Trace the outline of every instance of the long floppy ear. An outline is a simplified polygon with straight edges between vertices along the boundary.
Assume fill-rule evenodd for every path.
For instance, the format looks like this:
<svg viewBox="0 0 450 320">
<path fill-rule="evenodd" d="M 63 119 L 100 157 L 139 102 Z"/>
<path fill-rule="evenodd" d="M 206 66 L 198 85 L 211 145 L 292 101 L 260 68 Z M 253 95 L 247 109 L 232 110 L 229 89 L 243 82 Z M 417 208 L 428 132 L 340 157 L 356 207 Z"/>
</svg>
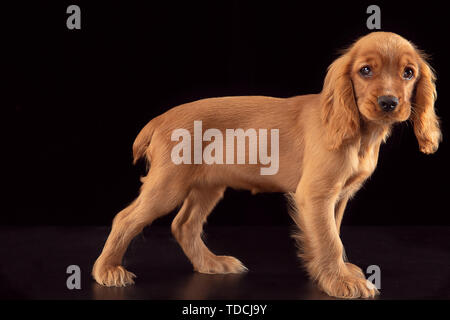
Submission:
<svg viewBox="0 0 450 320">
<path fill-rule="evenodd" d="M 421 152 L 428 154 L 434 153 L 438 148 L 439 144 L 442 139 L 442 135 L 439 126 L 439 119 L 435 112 L 434 105 L 437 95 L 435 84 L 436 78 L 432 69 L 427 63 L 423 54 L 418 53 L 421 55 L 419 66 L 419 73 L 415 91 L 415 95 L 412 100 L 412 113 L 411 118 L 414 125 L 414 131 L 418 141 Z"/>
<path fill-rule="evenodd" d="M 351 61 L 349 53 L 345 53 L 331 64 L 326 75 L 322 92 L 321 93 L 321 115 L 325 128 L 325 139 L 330 149 L 338 149 L 344 142 L 357 136 L 360 129 L 360 121 L 359 112 L 355 100 L 352 82 L 350 76 Z"/>
</svg>

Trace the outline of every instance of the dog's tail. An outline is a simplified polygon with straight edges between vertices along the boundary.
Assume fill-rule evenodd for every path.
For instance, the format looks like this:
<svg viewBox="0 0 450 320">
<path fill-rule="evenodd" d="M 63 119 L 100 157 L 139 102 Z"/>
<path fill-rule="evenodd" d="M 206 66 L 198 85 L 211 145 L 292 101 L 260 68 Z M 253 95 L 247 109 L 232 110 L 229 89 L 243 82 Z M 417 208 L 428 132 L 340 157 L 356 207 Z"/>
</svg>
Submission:
<svg viewBox="0 0 450 320">
<path fill-rule="evenodd" d="M 155 125 L 153 120 L 148 122 L 144 127 L 139 133 L 136 138 L 133 144 L 133 164 L 136 164 L 138 160 L 145 157 L 148 164 L 150 160 L 146 152 L 149 146 L 155 129 Z"/>
</svg>

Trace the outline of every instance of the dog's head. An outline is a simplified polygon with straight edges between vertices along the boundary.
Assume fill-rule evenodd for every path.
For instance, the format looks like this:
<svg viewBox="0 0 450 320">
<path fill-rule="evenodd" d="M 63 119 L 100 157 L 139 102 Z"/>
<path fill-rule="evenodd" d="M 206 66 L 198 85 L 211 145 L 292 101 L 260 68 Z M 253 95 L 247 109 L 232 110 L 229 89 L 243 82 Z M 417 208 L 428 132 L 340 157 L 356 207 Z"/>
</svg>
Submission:
<svg viewBox="0 0 450 320">
<path fill-rule="evenodd" d="M 327 135 L 331 148 L 337 148 L 346 140 L 355 137 L 360 131 L 361 123 L 365 121 L 381 125 L 387 125 L 411 119 L 414 125 L 414 129 L 421 151 L 425 153 L 432 153 L 437 150 L 441 137 L 439 122 L 434 109 L 434 103 L 436 99 L 435 76 L 425 57 L 413 44 L 396 34 L 385 32 L 374 32 L 359 39 L 340 57 L 329 67 L 322 93 L 322 117 L 327 129 Z"/>
</svg>

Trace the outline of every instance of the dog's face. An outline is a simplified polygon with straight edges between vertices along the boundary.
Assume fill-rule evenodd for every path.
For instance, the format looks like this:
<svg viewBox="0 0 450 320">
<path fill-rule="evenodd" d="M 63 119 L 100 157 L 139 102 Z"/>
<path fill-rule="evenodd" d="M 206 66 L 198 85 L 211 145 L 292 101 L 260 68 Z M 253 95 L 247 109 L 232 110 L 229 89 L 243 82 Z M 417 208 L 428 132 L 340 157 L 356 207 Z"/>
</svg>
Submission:
<svg viewBox="0 0 450 320">
<path fill-rule="evenodd" d="M 420 62 L 421 58 L 412 45 L 401 37 L 386 37 L 379 34 L 373 34 L 372 37 L 365 37 L 355 44 L 353 55 L 354 59 L 350 71 L 350 76 L 353 84 L 355 97 L 360 114 L 370 121 L 389 123 L 408 120 L 411 113 L 411 105 L 417 80 L 420 76 Z"/>
<path fill-rule="evenodd" d="M 324 87 L 322 93 L 322 116 L 326 129 L 326 137 L 332 150 L 337 148 L 346 141 L 357 136 L 360 130 L 362 122 L 370 122 L 383 126 L 388 126 L 394 123 L 411 119 L 414 124 L 414 129 L 421 151 L 425 153 L 432 153 L 437 150 L 441 137 L 438 118 L 435 113 L 434 104 L 436 98 L 435 79 L 434 73 L 425 60 L 424 55 L 409 42 L 397 34 L 386 32 L 374 32 L 358 40 L 340 57 L 331 64 L 324 82 Z"/>
</svg>

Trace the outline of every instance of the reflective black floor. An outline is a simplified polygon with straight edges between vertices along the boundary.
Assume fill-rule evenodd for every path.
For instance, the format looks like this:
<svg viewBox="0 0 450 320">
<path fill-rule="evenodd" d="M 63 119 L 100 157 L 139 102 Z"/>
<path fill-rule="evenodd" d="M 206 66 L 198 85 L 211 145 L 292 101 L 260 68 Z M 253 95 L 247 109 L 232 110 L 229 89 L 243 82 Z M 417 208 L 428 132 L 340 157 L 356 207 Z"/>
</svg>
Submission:
<svg viewBox="0 0 450 320">
<path fill-rule="evenodd" d="M 189 262 L 171 235 L 168 227 L 153 226 L 148 228 L 134 240 L 126 255 L 125 265 L 138 276 L 135 286 L 123 288 L 107 288 L 99 286 L 91 279 L 90 272 L 93 263 L 100 252 L 109 231 L 108 227 L 0 227 L 0 299 L 331 299 L 322 293 L 309 281 L 296 256 L 294 242 L 289 236 L 290 228 L 278 227 L 206 227 L 206 242 L 214 253 L 237 256 L 250 270 L 242 275 L 204 275 L 193 272 Z M 349 260 L 358 265 L 365 271 L 369 265 L 378 265 L 381 271 L 381 299 L 450 299 L 450 227 L 347 227 L 343 226 L 342 237 Z M 78 265 L 81 269 L 81 290 L 69 290 L 66 285 L 67 274 L 66 270 L 69 265 Z"/>
</svg>

